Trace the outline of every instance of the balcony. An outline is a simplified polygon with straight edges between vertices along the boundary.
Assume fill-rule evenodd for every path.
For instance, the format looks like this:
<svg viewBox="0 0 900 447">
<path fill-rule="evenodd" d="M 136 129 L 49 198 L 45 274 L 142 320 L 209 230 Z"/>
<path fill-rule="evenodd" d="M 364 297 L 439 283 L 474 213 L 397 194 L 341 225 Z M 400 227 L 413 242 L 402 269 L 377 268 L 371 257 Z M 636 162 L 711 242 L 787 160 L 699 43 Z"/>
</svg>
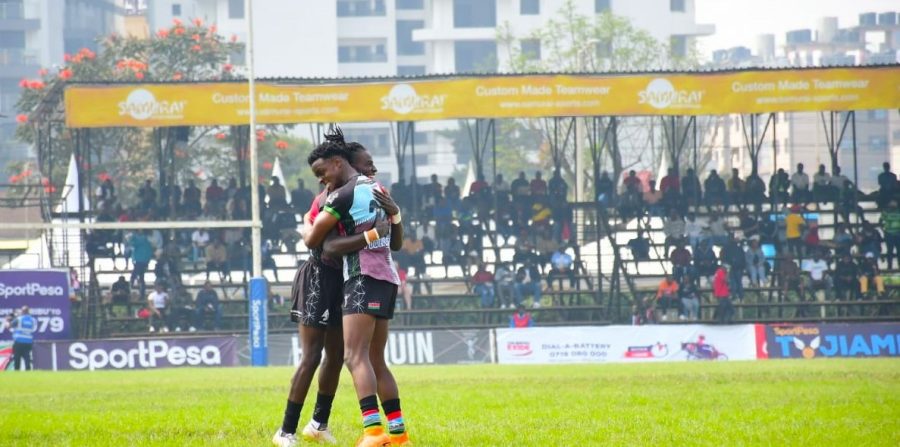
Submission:
<svg viewBox="0 0 900 447">
<path fill-rule="evenodd" d="M 14 31 L 24 31 L 40 29 L 40 22 L 35 5 L 30 3 L 26 4 L 18 3 L 5 3 L 0 3 L 0 29 Z"/>
</svg>

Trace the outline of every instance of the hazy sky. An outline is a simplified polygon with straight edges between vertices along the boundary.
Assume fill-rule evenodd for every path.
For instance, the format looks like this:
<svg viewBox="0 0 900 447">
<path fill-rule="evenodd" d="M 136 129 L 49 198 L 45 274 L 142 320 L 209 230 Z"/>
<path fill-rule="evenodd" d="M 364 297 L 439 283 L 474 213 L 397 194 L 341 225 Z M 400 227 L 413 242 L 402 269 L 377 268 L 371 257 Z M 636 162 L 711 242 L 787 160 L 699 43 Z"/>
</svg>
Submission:
<svg viewBox="0 0 900 447">
<path fill-rule="evenodd" d="M 893 11 L 900 12 L 900 1 L 896 0 L 696 0 L 696 19 L 698 23 L 710 23 L 717 27 L 714 35 L 699 39 L 700 52 L 708 56 L 713 50 L 741 46 L 746 46 L 755 52 L 755 36 L 764 33 L 773 33 L 776 37 L 776 46 L 784 45 L 784 33 L 790 30 L 807 28 L 815 30 L 819 17 L 830 16 L 838 17 L 838 26 L 842 28 L 858 25 L 858 15 L 863 12 L 880 12 Z"/>
</svg>

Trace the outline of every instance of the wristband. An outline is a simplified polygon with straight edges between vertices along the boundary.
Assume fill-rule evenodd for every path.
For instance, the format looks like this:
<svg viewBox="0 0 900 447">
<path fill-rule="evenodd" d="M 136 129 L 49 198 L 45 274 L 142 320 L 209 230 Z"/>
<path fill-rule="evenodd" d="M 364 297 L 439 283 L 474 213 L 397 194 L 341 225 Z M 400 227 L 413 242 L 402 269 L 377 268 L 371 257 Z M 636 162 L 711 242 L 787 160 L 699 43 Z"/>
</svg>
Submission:
<svg viewBox="0 0 900 447">
<path fill-rule="evenodd" d="M 375 241 L 379 239 L 379 235 L 376 228 L 375 230 L 374 228 L 364 232 L 364 237 L 367 244 L 370 244 Z"/>
<path fill-rule="evenodd" d="M 390 216 L 390 220 L 393 225 L 395 225 L 400 224 L 402 220 L 401 214 L 398 210 L 398 213 L 394 215 Z"/>
</svg>

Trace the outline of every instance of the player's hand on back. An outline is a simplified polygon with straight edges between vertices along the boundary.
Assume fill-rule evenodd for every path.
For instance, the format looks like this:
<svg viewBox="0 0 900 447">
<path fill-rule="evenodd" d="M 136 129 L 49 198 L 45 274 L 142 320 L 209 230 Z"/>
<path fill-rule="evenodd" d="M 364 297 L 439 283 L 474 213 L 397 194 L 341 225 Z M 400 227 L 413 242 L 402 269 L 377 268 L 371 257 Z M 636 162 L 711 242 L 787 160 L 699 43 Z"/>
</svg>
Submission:
<svg viewBox="0 0 900 447">
<path fill-rule="evenodd" d="M 374 197 L 378 203 L 385 211 L 389 215 L 393 216 L 400 212 L 399 208 L 390 195 L 390 194 L 385 191 L 378 189 L 373 189 L 373 193 Z M 378 234 L 382 234 L 380 230 Z"/>
</svg>

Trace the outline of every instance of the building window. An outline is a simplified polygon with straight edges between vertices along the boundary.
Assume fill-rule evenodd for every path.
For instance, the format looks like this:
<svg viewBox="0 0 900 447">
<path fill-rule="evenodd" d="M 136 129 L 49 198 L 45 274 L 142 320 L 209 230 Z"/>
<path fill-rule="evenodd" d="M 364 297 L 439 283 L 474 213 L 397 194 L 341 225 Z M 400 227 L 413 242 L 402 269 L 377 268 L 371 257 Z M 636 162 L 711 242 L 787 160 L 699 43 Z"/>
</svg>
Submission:
<svg viewBox="0 0 900 447">
<path fill-rule="evenodd" d="M 686 0 L 670 0 L 670 11 L 675 12 L 685 12 L 686 10 Z"/>
<path fill-rule="evenodd" d="M 540 60 L 541 56 L 541 41 L 538 39 L 522 39 L 521 42 L 521 53 L 526 59 L 531 60 Z"/>
<path fill-rule="evenodd" d="M 424 4 L 423 0 L 396 0 L 396 9 L 401 10 L 420 10 L 424 9 Z"/>
<path fill-rule="evenodd" d="M 245 13 L 244 8 L 245 4 L 244 0 L 229 0 L 228 7 L 228 13 L 230 19 L 242 19 L 245 17 Z"/>
<path fill-rule="evenodd" d="M 26 41 L 24 31 L 0 31 L 0 48 L 8 49 L 12 48 L 19 49 L 24 49 Z"/>
<path fill-rule="evenodd" d="M 385 16 L 385 0 L 337 0 L 337 15 L 340 17 L 377 16 Z"/>
<path fill-rule="evenodd" d="M 520 15 L 540 15 L 540 0 L 520 0 Z"/>
<path fill-rule="evenodd" d="M 171 8 L 172 12 L 172 15 L 176 17 L 181 16 L 182 12 L 181 4 L 177 3 L 173 3 Z"/>
<path fill-rule="evenodd" d="M 611 6 L 610 4 L 611 0 L 595 0 L 595 13 L 599 14 L 602 13 L 607 12 L 611 10 Z"/>
<path fill-rule="evenodd" d="M 455 68 L 457 73 L 472 72 L 496 72 L 497 66 L 496 42 L 492 40 L 488 41 L 458 41 L 454 43 L 455 63 Z"/>
<path fill-rule="evenodd" d="M 676 57 L 685 57 L 687 54 L 687 40 L 686 36 L 680 35 L 673 35 L 670 39 L 670 51 L 671 56 Z"/>
<path fill-rule="evenodd" d="M 421 42 L 417 42 L 412 39 L 413 30 L 424 28 L 424 21 L 418 20 L 398 20 L 396 24 L 397 42 L 397 53 L 400 55 L 420 55 L 424 54 L 424 44 Z"/>
<path fill-rule="evenodd" d="M 887 141 L 885 137 L 879 136 L 872 136 L 869 140 L 870 149 L 874 151 L 882 151 L 886 150 L 887 146 Z"/>
<path fill-rule="evenodd" d="M 385 46 L 384 42 L 365 42 L 353 43 L 345 42 L 338 45 L 338 63 L 378 63 L 387 61 Z"/>
<path fill-rule="evenodd" d="M 454 0 L 453 4 L 454 22 L 454 27 L 459 28 L 496 28 L 496 0 Z"/>
<path fill-rule="evenodd" d="M 884 120 L 887 118 L 887 114 L 886 110 L 880 109 L 878 110 L 872 110 L 868 111 L 868 119 L 871 120 Z"/>
<path fill-rule="evenodd" d="M 399 65 L 397 69 L 397 74 L 400 76 L 417 76 L 425 74 L 425 66 L 413 65 Z"/>
</svg>

